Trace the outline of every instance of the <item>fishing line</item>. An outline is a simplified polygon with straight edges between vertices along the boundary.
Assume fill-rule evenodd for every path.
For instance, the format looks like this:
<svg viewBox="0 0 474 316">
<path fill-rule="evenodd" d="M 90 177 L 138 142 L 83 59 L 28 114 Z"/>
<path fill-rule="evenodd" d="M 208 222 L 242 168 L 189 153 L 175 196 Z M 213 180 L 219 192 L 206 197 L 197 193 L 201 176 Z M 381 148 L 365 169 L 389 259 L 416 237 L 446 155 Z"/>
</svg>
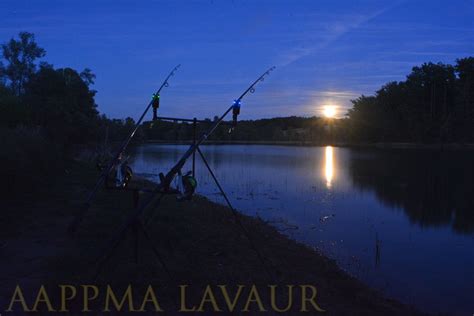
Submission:
<svg viewBox="0 0 474 316">
<path fill-rule="evenodd" d="M 79 225 L 88 211 L 100 187 L 104 182 L 107 177 L 120 160 L 121 156 L 128 146 L 138 129 L 145 116 L 151 107 L 155 104 L 158 95 L 159 100 L 159 95 L 162 89 L 169 86 L 168 80 L 171 78 L 181 65 L 179 63 L 169 74 L 165 79 L 159 88 L 156 93 L 153 94 L 152 99 L 147 106 L 137 122 L 119 148 L 113 159 L 109 163 L 109 164 L 103 171 L 96 182 L 93 188 L 90 192 L 83 206 L 70 224 L 67 230 L 71 233 L 74 233 L 77 229 Z"/>
<path fill-rule="evenodd" d="M 204 133 L 198 141 L 192 144 L 179 160 L 164 177 L 163 173 L 159 173 L 160 182 L 154 189 L 152 193 L 134 212 L 130 214 L 115 235 L 104 249 L 103 256 L 101 262 L 105 261 L 110 256 L 110 250 L 115 248 L 123 237 L 128 229 L 138 221 L 148 207 L 153 204 L 158 195 L 175 192 L 177 190 L 170 190 L 170 186 L 173 180 L 185 164 L 188 158 L 195 152 L 199 150 L 199 146 L 212 134 L 223 121 L 226 116 L 234 107 L 236 103 L 239 104 L 242 99 L 251 91 L 255 91 L 255 86 L 260 82 L 276 68 L 272 66 L 253 82 L 240 96 L 209 129 L 208 131 Z M 249 240 L 253 248 L 257 254 L 268 275 L 272 277 L 266 267 L 263 257 L 258 249 L 254 244 L 252 239 L 245 228 L 240 224 L 244 233 Z M 231 210 L 235 211 L 231 205 L 229 201 L 229 203 Z"/>
</svg>

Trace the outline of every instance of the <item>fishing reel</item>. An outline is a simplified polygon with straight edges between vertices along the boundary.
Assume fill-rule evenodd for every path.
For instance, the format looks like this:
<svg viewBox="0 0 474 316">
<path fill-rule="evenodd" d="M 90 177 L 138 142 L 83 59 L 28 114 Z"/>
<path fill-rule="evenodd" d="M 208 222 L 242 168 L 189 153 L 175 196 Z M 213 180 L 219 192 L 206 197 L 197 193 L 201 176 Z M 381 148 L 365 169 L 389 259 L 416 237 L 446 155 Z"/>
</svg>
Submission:
<svg viewBox="0 0 474 316">
<path fill-rule="evenodd" d="M 235 128 L 237 124 L 237 120 L 239 113 L 240 115 L 241 100 L 239 99 L 236 100 L 235 99 L 232 107 L 232 111 L 233 117 L 232 125 L 228 132 L 229 134 L 232 133 Z"/>
<path fill-rule="evenodd" d="M 168 173 L 166 176 L 162 173 L 159 174 L 159 177 L 162 188 L 162 192 L 169 194 L 177 194 L 177 201 L 191 200 L 197 186 L 197 180 L 192 176 L 192 172 L 190 171 L 183 175 L 180 168 Z M 171 184 L 175 179 L 175 186 L 177 187 L 172 187 Z"/>
<path fill-rule="evenodd" d="M 117 176 L 116 186 L 120 188 L 126 188 L 131 180 L 133 176 L 133 172 L 130 166 L 126 165 L 123 165 L 119 167 L 121 168 L 120 173 L 121 174 L 120 178 L 118 177 Z"/>
<path fill-rule="evenodd" d="M 153 116 L 153 121 L 157 120 L 157 111 L 159 107 L 160 103 L 160 95 L 158 94 L 153 94 L 152 97 Z"/>
<path fill-rule="evenodd" d="M 128 164 L 128 157 L 123 160 L 120 156 L 117 164 L 114 165 L 107 177 L 105 182 L 106 188 L 111 189 L 124 189 L 127 187 L 133 176 L 133 172 L 132 168 Z M 101 171 L 105 166 L 97 164 L 97 166 Z"/>
<path fill-rule="evenodd" d="M 196 179 L 192 176 L 192 172 L 188 171 L 185 175 L 181 175 L 181 170 L 178 174 L 178 189 L 180 193 L 176 196 L 178 201 L 191 200 L 197 187 L 197 183 Z"/>
</svg>

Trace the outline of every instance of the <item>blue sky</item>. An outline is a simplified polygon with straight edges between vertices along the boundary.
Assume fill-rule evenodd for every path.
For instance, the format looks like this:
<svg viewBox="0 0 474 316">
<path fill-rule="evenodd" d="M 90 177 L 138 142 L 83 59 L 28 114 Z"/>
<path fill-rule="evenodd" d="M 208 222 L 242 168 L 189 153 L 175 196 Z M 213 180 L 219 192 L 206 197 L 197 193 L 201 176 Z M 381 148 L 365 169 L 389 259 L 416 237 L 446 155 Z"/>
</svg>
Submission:
<svg viewBox="0 0 474 316">
<path fill-rule="evenodd" d="M 35 32 L 37 42 L 47 50 L 46 60 L 56 67 L 89 68 L 98 76 L 94 87 L 98 92 L 96 98 L 100 111 L 112 117 L 121 118 L 128 116 L 137 117 L 165 76 L 177 63 L 183 66 L 162 93 L 160 115 L 205 118 L 219 114 L 261 73 L 274 64 L 277 68 L 255 93 L 244 99 L 241 119 L 294 115 L 305 116 L 319 115 L 323 105 L 337 105 L 341 116 L 350 105 L 350 100 L 361 94 L 371 95 L 385 82 L 404 79 L 412 67 L 428 61 L 450 63 L 461 57 L 474 56 L 474 0 L 428 1 L 353 1 L 254 0 L 160 1 L 110 1 L 0 0 L 0 42 L 5 42 L 20 31 Z"/>
</svg>

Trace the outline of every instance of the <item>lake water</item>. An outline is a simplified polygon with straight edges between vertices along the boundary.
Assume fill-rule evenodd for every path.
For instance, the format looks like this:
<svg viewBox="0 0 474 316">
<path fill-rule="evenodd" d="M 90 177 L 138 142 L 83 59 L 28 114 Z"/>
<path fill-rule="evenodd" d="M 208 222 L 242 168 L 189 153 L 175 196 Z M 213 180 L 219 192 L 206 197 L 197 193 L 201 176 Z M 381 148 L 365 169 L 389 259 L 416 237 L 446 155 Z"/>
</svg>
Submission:
<svg viewBox="0 0 474 316">
<path fill-rule="evenodd" d="M 248 145 L 206 145 L 201 148 L 234 206 L 243 213 L 260 217 L 271 222 L 287 235 L 316 249 L 336 260 L 340 267 L 386 295 L 414 305 L 425 311 L 439 311 L 470 315 L 474 314 L 474 152 L 465 151 L 395 150 L 356 149 L 333 147 L 303 147 Z M 135 149 L 132 164 L 135 173 L 141 173 L 153 180 L 157 180 L 157 174 L 168 170 L 189 146 L 183 145 L 166 145 L 146 144 Z M 197 192 L 218 202 L 225 203 L 200 159 L 196 156 Z M 191 170 L 191 159 L 183 170 Z"/>
</svg>

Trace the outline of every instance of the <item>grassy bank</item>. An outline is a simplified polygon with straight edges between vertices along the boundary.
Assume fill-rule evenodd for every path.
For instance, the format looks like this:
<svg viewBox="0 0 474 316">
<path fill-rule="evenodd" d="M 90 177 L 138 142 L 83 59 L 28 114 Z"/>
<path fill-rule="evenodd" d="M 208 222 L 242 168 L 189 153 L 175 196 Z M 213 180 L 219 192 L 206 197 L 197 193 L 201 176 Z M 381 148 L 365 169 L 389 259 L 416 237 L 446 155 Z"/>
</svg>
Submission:
<svg viewBox="0 0 474 316">
<path fill-rule="evenodd" d="M 148 209 L 145 215 L 146 228 L 166 265 L 169 275 L 156 259 L 142 236 L 139 237 L 138 262 L 134 261 L 134 235 L 129 233 L 105 265 L 97 279 L 92 279 L 96 269 L 95 261 L 104 252 L 106 243 L 132 209 L 132 192 L 102 191 L 76 234 L 70 237 L 66 232 L 67 224 L 83 201 L 88 190 L 95 181 L 97 172 L 89 166 L 76 163 L 59 177 L 58 181 L 35 192 L 23 192 L 18 199 L 3 203 L 0 225 L 1 279 L 0 310 L 6 310 L 16 284 L 21 285 L 27 302 L 32 303 L 40 285 L 45 284 L 53 304 L 57 304 L 57 284 L 97 284 L 101 289 L 108 283 L 119 292 L 130 283 L 138 291 L 144 291 L 148 283 L 154 286 L 161 306 L 170 314 L 175 314 L 179 307 L 179 284 L 188 284 L 187 305 L 199 305 L 206 285 L 226 285 L 234 292 L 239 284 L 246 286 L 235 310 L 240 311 L 244 308 L 250 285 L 255 284 L 269 314 L 275 313 L 270 306 L 268 288 L 272 284 L 281 285 L 277 298 L 278 306 L 286 306 L 285 285 L 314 285 L 317 289 L 316 303 L 330 315 L 417 315 L 416 311 L 409 307 L 383 297 L 341 271 L 335 263 L 305 246 L 288 239 L 273 228 L 257 219 L 241 215 L 241 219 L 264 258 L 263 265 L 228 209 L 199 196 L 192 201 L 178 203 L 173 196 L 165 197 L 158 208 Z M 296 314 L 300 309 L 300 296 L 296 290 L 294 304 L 290 314 Z M 216 299 L 224 315 L 227 311 L 222 295 L 216 290 Z M 71 310 L 80 310 L 83 306 L 80 300 L 71 302 Z M 250 306 L 250 314 L 258 313 L 259 305 L 253 302 Z M 95 310 L 93 302 L 91 309 L 97 311 L 102 309 L 99 296 Z M 214 307 L 208 301 L 205 311 L 212 311 Z M 315 311 L 305 314 L 321 314 Z"/>
</svg>

